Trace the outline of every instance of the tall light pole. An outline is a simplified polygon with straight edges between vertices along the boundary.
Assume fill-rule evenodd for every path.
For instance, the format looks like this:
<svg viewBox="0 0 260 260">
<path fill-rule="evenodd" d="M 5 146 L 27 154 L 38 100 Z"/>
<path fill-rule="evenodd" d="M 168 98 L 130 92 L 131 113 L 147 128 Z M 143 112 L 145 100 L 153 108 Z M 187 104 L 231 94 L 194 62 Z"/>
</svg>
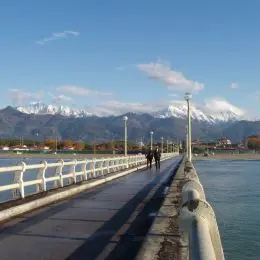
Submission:
<svg viewBox="0 0 260 260">
<path fill-rule="evenodd" d="M 57 152 L 57 132 L 55 128 L 52 129 L 55 140 L 55 155 Z"/>
<path fill-rule="evenodd" d="M 186 124 L 185 132 L 186 144 L 186 148 L 185 146 L 186 150 L 186 158 L 188 161 L 188 127 Z"/>
<path fill-rule="evenodd" d="M 187 129 L 188 127 L 187 135 L 188 147 L 187 145 L 188 161 L 191 162 L 191 156 L 192 158 L 191 151 L 191 123 L 190 106 L 190 101 L 192 97 L 193 96 L 189 93 L 185 93 L 184 99 L 187 101 L 187 109 L 188 107 L 187 115 Z"/>
<path fill-rule="evenodd" d="M 150 132 L 151 144 L 151 149 L 153 149 L 153 136 L 154 132 L 152 131 Z"/>
<path fill-rule="evenodd" d="M 167 141 L 167 150 L 166 148 L 167 154 L 169 152 L 168 149 L 168 145 L 169 143 L 167 139 L 166 143 Z"/>
<path fill-rule="evenodd" d="M 126 116 L 124 116 L 123 119 L 125 123 L 125 142 L 124 153 L 126 157 L 127 155 L 127 123 L 128 117 Z"/>
<path fill-rule="evenodd" d="M 162 136 L 161 138 L 161 153 L 163 153 L 163 142 L 164 138 Z"/>
</svg>

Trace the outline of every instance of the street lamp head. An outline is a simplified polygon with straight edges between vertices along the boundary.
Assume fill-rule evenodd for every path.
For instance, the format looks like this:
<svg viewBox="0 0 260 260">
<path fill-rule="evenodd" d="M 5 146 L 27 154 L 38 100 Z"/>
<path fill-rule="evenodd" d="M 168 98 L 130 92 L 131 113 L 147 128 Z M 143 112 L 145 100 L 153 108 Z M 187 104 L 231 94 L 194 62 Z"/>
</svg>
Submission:
<svg viewBox="0 0 260 260">
<path fill-rule="evenodd" d="M 128 119 L 127 115 L 126 117 L 125 115 L 123 118 L 124 121 L 127 121 Z"/>
<path fill-rule="evenodd" d="M 154 132 L 152 131 L 150 133 L 152 136 Z"/>
<path fill-rule="evenodd" d="M 163 138 L 165 137 L 161 137 L 161 140 L 165 139 Z"/>
<path fill-rule="evenodd" d="M 188 101 L 192 99 L 192 97 L 191 93 L 186 92 L 184 96 L 184 98 L 187 102 Z"/>
</svg>

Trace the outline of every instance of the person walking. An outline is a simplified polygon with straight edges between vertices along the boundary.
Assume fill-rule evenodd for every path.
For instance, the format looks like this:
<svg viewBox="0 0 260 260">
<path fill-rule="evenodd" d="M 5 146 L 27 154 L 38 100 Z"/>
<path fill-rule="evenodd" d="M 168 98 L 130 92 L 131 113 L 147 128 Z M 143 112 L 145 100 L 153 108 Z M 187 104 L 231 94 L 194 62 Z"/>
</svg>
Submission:
<svg viewBox="0 0 260 260">
<path fill-rule="evenodd" d="M 156 169 L 160 169 L 160 164 L 161 152 L 158 146 L 159 145 L 157 145 L 154 152 L 154 157 L 155 161 Z"/>
<path fill-rule="evenodd" d="M 146 155 L 147 161 L 147 169 L 148 167 L 149 165 L 151 169 L 152 167 L 153 153 L 152 149 L 150 147 L 149 150 L 148 150 Z"/>
</svg>

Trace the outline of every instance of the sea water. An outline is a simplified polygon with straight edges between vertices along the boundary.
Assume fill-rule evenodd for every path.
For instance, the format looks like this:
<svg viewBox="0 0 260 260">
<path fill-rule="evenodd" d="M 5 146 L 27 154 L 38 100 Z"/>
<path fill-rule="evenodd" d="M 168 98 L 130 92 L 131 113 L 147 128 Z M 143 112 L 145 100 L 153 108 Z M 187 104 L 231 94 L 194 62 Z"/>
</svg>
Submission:
<svg viewBox="0 0 260 260">
<path fill-rule="evenodd" d="M 207 200 L 213 207 L 215 211 L 222 240 L 222 243 L 225 255 L 225 259 L 230 260 L 260 260 L 260 161 L 254 160 L 201 160 L 194 163 L 201 182 L 204 188 Z"/>
</svg>

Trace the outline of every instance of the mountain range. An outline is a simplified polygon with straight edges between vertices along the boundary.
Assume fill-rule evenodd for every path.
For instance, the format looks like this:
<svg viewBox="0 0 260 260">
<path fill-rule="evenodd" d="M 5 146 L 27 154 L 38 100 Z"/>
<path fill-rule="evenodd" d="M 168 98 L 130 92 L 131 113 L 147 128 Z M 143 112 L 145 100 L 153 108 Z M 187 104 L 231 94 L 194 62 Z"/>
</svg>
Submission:
<svg viewBox="0 0 260 260">
<path fill-rule="evenodd" d="M 72 108 L 67 106 L 50 104 L 48 105 L 38 102 L 34 102 L 26 106 L 22 106 L 15 108 L 19 111 L 26 114 L 48 115 L 60 115 L 68 117 L 73 117 L 77 118 L 95 116 L 101 116 L 97 113 L 93 113 L 85 109 Z M 206 122 L 212 124 L 235 121 L 241 119 L 241 116 L 237 114 L 230 110 L 229 111 L 214 113 L 208 111 L 204 111 L 193 104 L 191 107 L 191 116 L 193 120 L 202 122 Z M 185 102 L 177 101 L 173 104 L 169 105 L 166 109 L 151 113 L 149 114 L 156 118 L 176 118 L 185 119 L 187 114 L 187 106 Z"/>
<path fill-rule="evenodd" d="M 124 136 L 124 123 L 122 117 L 124 115 L 116 116 L 99 117 L 87 112 L 76 113 L 76 110 L 69 110 L 62 107 L 42 105 L 40 108 L 38 103 L 38 110 L 28 110 L 28 108 L 22 107 L 15 108 L 10 106 L 0 110 L 0 138 L 19 138 L 22 136 L 26 139 L 35 139 L 42 140 L 48 138 L 55 138 L 56 136 L 60 139 L 72 139 L 77 140 L 81 139 L 87 142 L 93 142 L 94 140 L 98 142 L 110 140 L 123 140 Z M 142 113 L 127 113 L 128 119 L 128 136 L 129 140 L 137 141 L 142 139 L 146 142 L 149 142 L 150 132 L 153 129 L 155 141 L 159 141 L 162 136 L 166 139 L 173 140 L 185 140 L 185 128 L 186 124 L 185 115 L 185 108 L 173 108 L 175 109 L 170 108 L 154 115 Z M 260 121 L 254 121 L 239 120 L 239 117 L 231 113 L 220 115 L 214 117 L 199 110 L 195 113 L 192 108 L 192 139 L 205 139 L 210 140 L 215 139 L 221 136 L 227 136 L 234 142 L 240 141 L 246 136 L 254 134 L 260 134 Z"/>
</svg>

